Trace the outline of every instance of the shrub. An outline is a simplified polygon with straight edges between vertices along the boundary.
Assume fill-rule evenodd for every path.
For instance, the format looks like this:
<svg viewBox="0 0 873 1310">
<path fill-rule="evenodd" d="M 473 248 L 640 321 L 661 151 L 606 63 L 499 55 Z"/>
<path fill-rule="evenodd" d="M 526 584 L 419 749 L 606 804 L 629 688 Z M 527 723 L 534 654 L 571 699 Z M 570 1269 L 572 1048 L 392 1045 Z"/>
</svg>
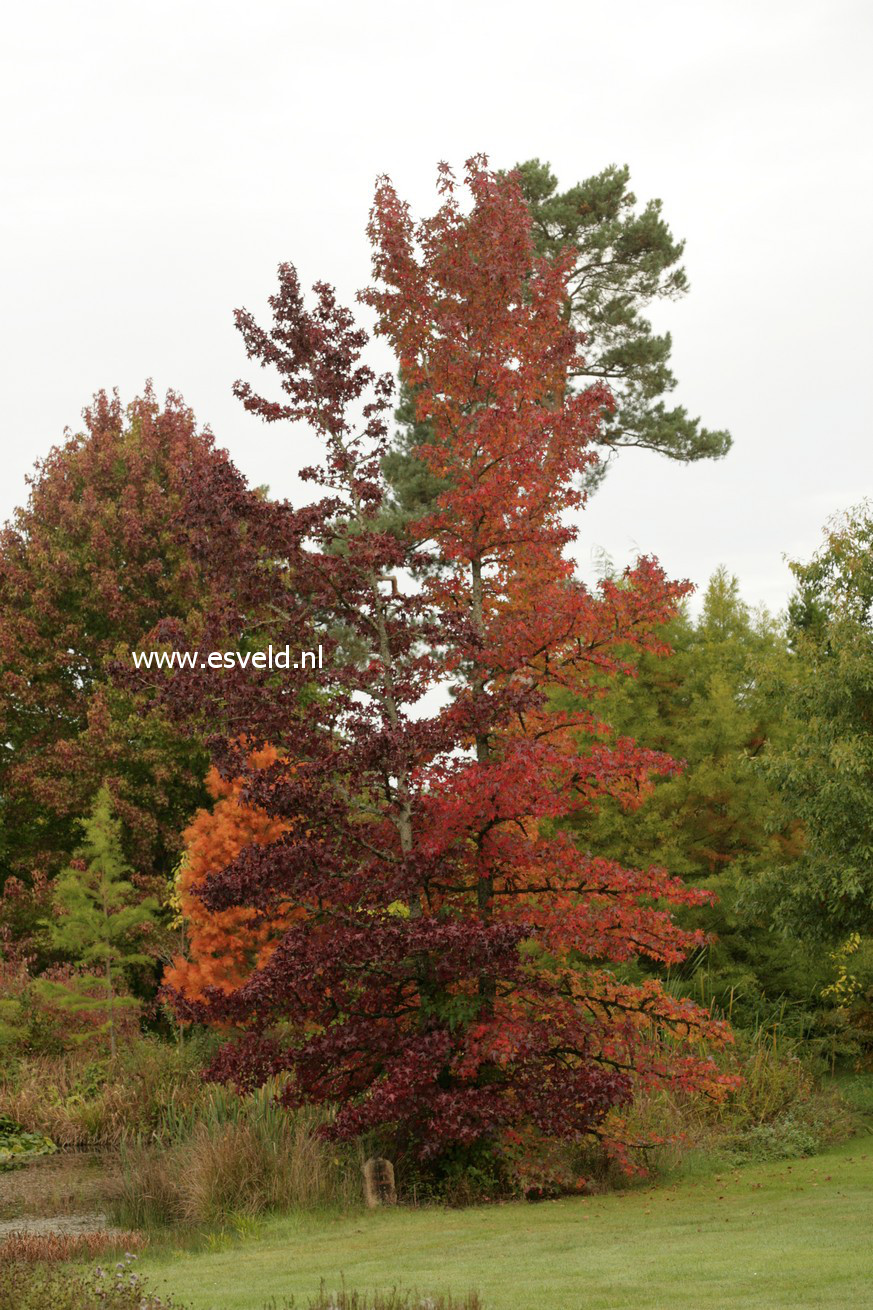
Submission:
<svg viewBox="0 0 873 1310">
<path fill-rule="evenodd" d="M 0 1310 L 93 1310 L 97 1305 L 103 1310 L 184 1310 L 182 1304 L 166 1296 L 159 1296 L 148 1290 L 132 1267 L 135 1256 L 130 1253 L 110 1271 L 99 1268 L 83 1273 L 56 1264 L 36 1263 L 19 1259 L 0 1263 Z"/>
<path fill-rule="evenodd" d="M 828 1088 L 819 1081 L 810 1067 L 790 1048 L 780 1047 L 778 1034 L 767 1040 L 760 1034 L 748 1042 L 741 1066 L 744 1082 L 712 1115 L 717 1148 L 732 1161 L 792 1158 L 814 1154 L 833 1142 L 849 1136 L 854 1126 L 851 1112 L 836 1088 Z"/>
<path fill-rule="evenodd" d="M 735 1163 L 798 1158 L 815 1155 L 822 1147 L 822 1126 L 815 1121 L 788 1112 L 772 1122 L 755 1125 L 743 1134 L 730 1138 L 724 1143 L 723 1152 L 728 1159 Z"/>
<path fill-rule="evenodd" d="M 0 952 L 0 1048 L 6 1063 L 24 1053 L 58 1055 L 66 1049 L 63 1017 L 55 1006 L 37 992 L 28 959 L 20 958 L 5 959 Z M 55 978 L 64 972 L 63 967 L 53 964 L 47 972 Z M 0 897 L 0 927 L 2 927 L 2 911 L 6 903 Z M 2 942 L 5 949 L 10 945 Z"/>
<path fill-rule="evenodd" d="M 810 1100 L 816 1089 L 816 1080 L 811 1069 L 788 1047 L 780 1047 L 777 1035 L 769 1040 L 762 1035 L 738 1047 L 739 1070 L 743 1081 L 713 1112 L 716 1121 L 729 1129 L 743 1130 L 771 1122 Z"/>
<path fill-rule="evenodd" d="M 631 1126 L 639 1125 L 646 1136 L 662 1135 L 663 1146 L 649 1153 L 647 1162 L 657 1172 L 673 1171 L 684 1165 L 692 1151 L 737 1163 L 813 1155 L 830 1144 L 850 1136 L 855 1127 L 854 1115 L 838 1089 L 820 1081 L 811 1063 L 798 1055 L 795 1043 L 775 1032 L 753 1034 L 737 1034 L 737 1044 L 728 1064 L 743 1080 L 721 1103 L 655 1092 L 644 1094 L 635 1101 Z"/>
<path fill-rule="evenodd" d="M 69 1055 L 77 1051 L 92 1054 L 101 1050 L 105 1019 L 102 981 L 72 962 L 50 962 L 37 977 L 33 971 L 33 959 L 14 956 L 6 960 L 0 953 L 0 1046 L 6 1059 Z M 140 1033 L 136 1005 L 130 997 L 120 996 L 116 1003 L 121 1007 L 113 1017 L 117 1036 L 128 1044 L 134 1042 Z M 74 995 L 78 999 L 72 1009 L 68 1003 Z M 10 948 L 0 941 L 0 951 Z"/>
<path fill-rule="evenodd" d="M 398 1196 L 403 1203 L 462 1207 L 496 1200 L 521 1197 L 523 1192 L 518 1183 L 515 1155 L 501 1143 L 482 1140 L 465 1145 L 456 1145 L 423 1162 L 412 1148 L 395 1156 L 381 1134 L 371 1134 L 365 1140 L 368 1145 L 365 1154 L 378 1156 L 386 1154 L 394 1158 Z"/>
</svg>

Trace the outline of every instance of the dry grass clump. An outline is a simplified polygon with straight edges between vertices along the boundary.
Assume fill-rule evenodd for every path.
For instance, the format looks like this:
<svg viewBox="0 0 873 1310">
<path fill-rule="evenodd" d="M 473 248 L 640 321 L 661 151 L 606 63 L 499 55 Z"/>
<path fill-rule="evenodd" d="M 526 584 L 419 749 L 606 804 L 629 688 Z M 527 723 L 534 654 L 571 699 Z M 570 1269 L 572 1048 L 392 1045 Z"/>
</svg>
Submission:
<svg viewBox="0 0 873 1310">
<path fill-rule="evenodd" d="M 317 1295 L 306 1302 L 305 1310 L 484 1310 L 484 1305 L 476 1291 L 472 1290 L 460 1298 L 447 1294 L 424 1295 L 416 1291 L 393 1288 L 388 1291 L 374 1291 L 372 1294 L 344 1288 L 328 1291 L 323 1281 Z M 297 1304 L 293 1297 L 280 1303 L 274 1299 L 265 1306 L 265 1310 L 296 1310 Z"/>
<path fill-rule="evenodd" d="M 13 1062 L 0 1073 L 0 1112 L 30 1130 L 47 1134 L 60 1148 L 115 1148 L 131 1136 L 153 1134 L 164 1118 L 194 1106 L 204 1090 L 198 1064 L 187 1052 L 159 1041 L 142 1038 L 121 1053 L 111 1068 L 106 1061 L 87 1061 L 72 1055 L 30 1057 Z"/>
<path fill-rule="evenodd" d="M 275 1103 L 275 1085 L 241 1098 L 221 1087 L 209 1088 L 194 1115 L 177 1118 L 165 1145 L 151 1142 L 122 1147 L 122 1182 L 114 1212 L 118 1222 L 133 1228 L 152 1228 L 171 1223 L 196 1225 L 221 1223 L 229 1217 L 322 1206 L 346 1206 L 360 1199 L 360 1164 L 326 1143 L 317 1133 L 327 1116 L 324 1111 L 286 1111 Z"/>
<path fill-rule="evenodd" d="M 92 1232 L 61 1233 L 57 1232 L 39 1233 L 24 1231 L 12 1232 L 0 1241 L 0 1264 L 18 1261 L 31 1263 L 42 1262 L 79 1261 L 121 1252 L 128 1253 L 143 1250 L 147 1244 L 148 1238 L 142 1233 L 103 1229 Z"/>
</svg>

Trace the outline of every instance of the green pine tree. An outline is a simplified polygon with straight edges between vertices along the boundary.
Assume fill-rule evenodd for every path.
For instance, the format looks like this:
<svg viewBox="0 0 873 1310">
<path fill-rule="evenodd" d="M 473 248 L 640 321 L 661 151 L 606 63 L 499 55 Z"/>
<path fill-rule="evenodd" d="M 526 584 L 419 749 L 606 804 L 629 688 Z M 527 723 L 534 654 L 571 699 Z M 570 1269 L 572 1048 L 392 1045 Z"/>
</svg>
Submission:
<svg viewBox="0 0 873 1310">
<path fill-rule="evenodd" d="M 570 285 L 570 310 L 575 326 L 585 333 L 585 366 L 577 376 L 580 386 L 599 379 L 608 383 L 617 404 L 614 413 L 604 413 L 599 436 L 603 458 L 595 476 L 602 476 L 609 456 L 617 449 L 631 447 L 649 449 L 681 462 L 723 457 L 732 446 L 728 431 L 706 429 L 681 406 L 669 406 L 665 399 L 677 384 L 670 365 L 671 334 L 656 335 L 645 311 L 651 301 L 676 299 L 687 292 L 689 283 L 681 261 L 685 242 L 675 240 L 661 213 L 661 200 L 654 199 L 640 207 L 631 188 L 628 168 L 613 165 L 562 192 L 548 164 L 534 158 L 516 166 L 532 216 L 535 247 L 538 254 L 551 255 L 572 244 L 577 250 L 576 269 Z M 417 448 L 432 438 L 427 425 L 415 419 L 414 400 L 402 379 L 394 447 L 385 460 L 385 472 L 393 488 L 398 522 L 423 512 L 434 500 L 443 486 L 416 454 Z"/>
<path fill-rule="evenodd" d="M 77 864 L 64 869 L 55 882 L 53 901 L 55 917 L 45 922 L 54 948 L 83 969 L 63 983 L 43 980 L 38 985 L 44 996 L 73 1014 L 96 1010 L 106 1016 L 99 1030 L 108 1034 L 110 1055 L 114 1060 L 117 1049 L 116 1017 L 121 1010 L 137 1009 L 139 1002 L 125 991 L 126 972 L 136 965 L 149 965 L 150 958 L 135 948 L 145 929 L 156 924 L 157 901 L 153 898 L 141 899 L 127 876 L 131 872 L 122 855 L 120 822 L 114 817 L 109 789 L 105 785 L 99 790 L 90 816 L 82 822 L 86 839 L 76 853 Z"/>
<path fill-rule="evenodd" d="M 561 193 L 549 165 L 535 158 L 517 166 L 533 219 L 537 253 L 553 255 L 568 245 L 577 249 L 576 269 L 570 285 L 572 318 L 586 336 L 584 367 L 578 376 L 581 380 L 598 379 L 608 382 L 616 401 L 615 413 L 605 416 L 599 439 L 608 450 L 626 446 L 650 449 L 682 462 L 721 457 L 730 449 L 731 437 L 726 431 L 706 429 L 682 407 L 668 408 L 663 398 L 675 387 L 676 379 L 670 367 L 671 334 L 656 335 L 644 312 L 650 302 L 683 296 L 690 286 L 680 262 L 685 242 L 675 240 L 661 214 L 661 200 L 653 199 L 637 210 L 637 198 L 630 188 L 629 168 L 612 165 Z"/>
</svg>

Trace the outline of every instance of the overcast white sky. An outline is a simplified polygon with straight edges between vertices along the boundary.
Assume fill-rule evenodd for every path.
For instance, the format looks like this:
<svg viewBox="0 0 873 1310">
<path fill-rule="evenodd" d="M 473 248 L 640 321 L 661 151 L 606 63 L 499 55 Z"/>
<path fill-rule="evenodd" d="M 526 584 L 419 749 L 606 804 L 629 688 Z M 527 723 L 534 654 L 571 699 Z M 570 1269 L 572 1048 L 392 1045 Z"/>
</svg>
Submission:
<svg viewBox="0 0 873 1310">
<path fill-rule="evenodd" d="M 866 0 L 760 0 L 491 3 L 299 3 L 292 0 L 30 3 L 6 10 L 0 58 L 2 112 L 0 520 L 25 498 L 24 474 L 78 418 L 94 389 L 117 386 L 129 400 L 149 377 L 182 393 L 253 483 L 294 496 L 297 468 L 312 456 L 299 431 L 266 428 L 242 411 L 229 390 L 246 365 L 230 316 L 238 304 L 262 311 L 280 259 L 296 262 L 306 283 L 325 277 L 348 299 L 370 276 L 364 228 L 375 176 L 386 171 L 419 214 L 434 209 L 434 164 L 484 150 L 498 167 L 539 154 L 567 186 L 612 162 L 627 163 L 639 199 L 659 196 L 675 235 L 686 237 L 691 294 L 656 316 L 673 334 L 678 401 L 735 437 L 727 460 L 684 468 L 635 450 L 624 454 L 586 513 L 578 558 L 587 572 L 596 547 L 623 563 L 638 550 L 658 554 L 671 574 L 703 583 L 719 562 L 739 574 L 746 599 L 780 608 L 791 586 L 783 555 L 809 555 L 828 516 L 873 491 L 870 366 L 873 6 Z"/>
</svg>

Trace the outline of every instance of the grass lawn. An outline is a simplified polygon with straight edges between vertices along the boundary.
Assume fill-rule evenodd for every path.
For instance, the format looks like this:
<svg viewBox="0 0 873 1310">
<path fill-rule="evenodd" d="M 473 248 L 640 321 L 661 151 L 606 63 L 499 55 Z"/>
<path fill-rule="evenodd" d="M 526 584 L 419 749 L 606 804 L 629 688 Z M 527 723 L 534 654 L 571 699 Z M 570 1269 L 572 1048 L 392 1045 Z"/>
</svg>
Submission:
<svg viewBox="0 0 873 1310">
<path fill-rule="evenodd" d="M 338 1287 L 342 1273 L 349 1288 L 415 1286 L 423 1292 L 479 1290 L 489 1310 L 719 1310 L 723 1307 L 777 1308 L 822 1307 L 844 1310 L 873 1306 L 873 1137 L 864 1136 L 812 1159 L 749 1167 L 623 1194 L 531 1204 L 496 1205 L 466 1210 L 384 1210 L 333 1216 L 290 1217 L 262 1223 L 253 1234 L 218 1250 L 154 1254 L 143 1259 L 141 1272 L 198 1310 L 262 1310 L 268 1298 L 294 1294 L 300 1305 L 324 1278 L 328 1287 Z"/>
</svg>

